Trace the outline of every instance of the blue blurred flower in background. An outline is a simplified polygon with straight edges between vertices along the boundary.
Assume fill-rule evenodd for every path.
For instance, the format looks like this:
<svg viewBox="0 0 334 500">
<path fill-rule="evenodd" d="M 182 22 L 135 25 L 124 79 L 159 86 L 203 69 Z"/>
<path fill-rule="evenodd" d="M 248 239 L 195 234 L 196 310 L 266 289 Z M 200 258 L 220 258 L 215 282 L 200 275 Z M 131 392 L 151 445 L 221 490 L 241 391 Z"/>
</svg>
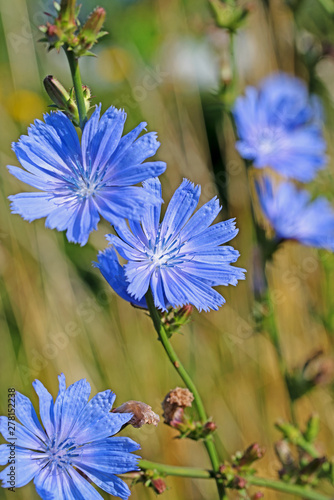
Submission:
<svg viewBox="0 0 334 500">
<path fill-rule="evenodd" d="M 42 191 L 22 193 L 10 197 L 12 212 L 20 215 L 29 222 L 46 216 L 46 226 L 52 229 L 67 230 L 66 234 L 69 241 L 85 245 L 91 231 L 96 229 L 101 215 L 112 224 L 117 224 L 121 218 L 139 219 L 143 214 L 148 204 L 161 204 L 160 198 L 148 195 L 145 189 L 133 185 L 161 174 L 166 170 L 166 163 L 159 161 L 141 163 L 155 154 L 159 146 L 155 133 L 147 133 L 136 139 L 146 126 L 144 121 L 128 134 L 122 137 L 126 114 L 121 110 L 111 107 L 100 117 L 101 106 L 98 106 L 85 126 L 80 143 L 76 130 L 69 118 L 59 112 L 44 115 L 45 123 L 37 119 L 28 131 L 28 136 L 21 136 L 19 142 L 13 144 L 14 151 L 24 169 L 9 165 L 9 171 L 20 180 Z"/>
<path fill-rule="evenodd" d="M 9 425 L 7 417 L 0 417 L 0 430 L 4 438 L 10 443 L 14 442 L 15 450 L 15 488 L 23 487 L 33 479 L 37 491 L 41 498 L 48 500 L 102 499 L 102 497 L 90 483 L 94 483 L 109 494 L 125 499 L 131 494 L 127 485 L 115 475 L 138 469 L 138 457 L 130 452 L 138 450 L 139 445 L 127 437 L 110 437 L 119 431 L 132 417 L 132 413 L 110 413 L 116 395 L 109 390 L 99 393 L 88 402 L 91 389 L 89 383 L 83 379 L 66 388 L 65 375 L 59 375 L 59 392 L 54 404 L 52 397 L 40 381 L 36 380 L 33 385 L 40 402 L 40 412 L 43 428 L 29 399 L 16 391 L 16 415 L 21 422 Z M 0 465 L 7 465 L 9 458 L 9 443 L 0 445 Z M 10 487 L 9 465 L 0 474 L 3 488 Z M 16 431 L 9 431 L 14 425 Z"/>
<path fill-rule="evenodd" d="M 233 110 L 239 139 L 236 144 L 236 148 L 242 157 L 253 162 L 256 168 L 271 167 L 284 176 L 304 182 L 311 181 L 326 162 L 326 143 L 323 137 L 322 130 L 321 103 L 315 96 L 309 96 L 306 86 L 302 81 L 289 75 L 280 73 L 266 78 L 261 84 L 259 90 L 253 87 L 247 87 L 245 96 L 238 97 Z"/>
<path fill-rule="evenodd" d="M 275 231 L 278 239 L 290 239 L 299 241 L 302 244 L 330 250 L 334 250 L 334 209 L 325 197 L 318 197 L 312 201 L 310 195 L 307 191 L 298 189 L 295 185 L 290 182 L 283 182 L 276 189 L 273 185 L 273 181 L 267 176 L 260 181 L 256 181 L 256 188 L 260 204 L 265 216 Z"/>
<path fill-rule="evenodd" d="M 233 219 L 210 226 L 221 210 L 218 199 L 214 198 L 203 206 L 192 216 L 200 198 L 200 187 L 185 179 L 174 194 L 169 204 L 162 222 L 160 223 L 160 207 L 148 206 L 141 222 L 129 221 L 130 228 L 124 223 L 116 228 L 118 236 L 108 235 L 108 240 L 128 263 L 124 265 L 124 273 L 119 271 L 119 281 L 115 276 L 113 269 L 115 256 L 109 249 L 99 256 L 99 266 L 103 274 L 117 293 L 130 301 L 142 301 L 150 286 L 156 307 L 165 311 L 168 306 L 179 307 L 190 303 L 200 310 L 217 309 L 226 301 L 212 286 L 235 284 L 244 277 L 244 269 L 231 266 L 239 257 L 239 252 L 229 246 L 220 246 L 235 237 L 238 231 Z M 159 179 L 152 179 L 144 183 L 147 192 L 157 197 L 161 197 L 161 185 Z M 105 263 L 110 261 L 111 276 Z M 124 276 L 129 284 L 125 293 Z"/>
</svg>

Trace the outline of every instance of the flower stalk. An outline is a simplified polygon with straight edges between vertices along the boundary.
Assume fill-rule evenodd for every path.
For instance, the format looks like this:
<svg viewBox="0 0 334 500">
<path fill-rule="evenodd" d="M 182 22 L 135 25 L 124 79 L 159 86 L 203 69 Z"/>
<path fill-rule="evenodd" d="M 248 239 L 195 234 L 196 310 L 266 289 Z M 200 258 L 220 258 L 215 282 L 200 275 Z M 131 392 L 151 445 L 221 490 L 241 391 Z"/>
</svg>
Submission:
<svg viewBox="0 0 334 500">
<path fill-rule="evenodd" d="M 159 338 L 169 359 L 187 387 L 192 393 L 194 397 L 194 401 L 200 420 L 204 425 L 208 420 L 208 418 L 200 395 L 192 379 L 182 364 L 174 350 L 169 340 L 167 331 L 162 323 L 158 312 L 154 305 L 154 301 L 151 289 L 149 289 L 145 297 L 151 318 Z M 219 473 L 220 461 L 212 435 L 208 435 L 204 440 L 205 446 L 215 473 Z M 216 476 L 216 482 L 220 500 L 223 500 L 227 498 L 222 479 Z"/>
<path fill-rule="evenodd" d="M 72 77 L 74 87 L 77 106 L 78 107 L 80 127 L 82 131 L 84 127 L 87 120 L 87 113 L 86 104 L 84 96 L 80 71 L 79 66 L 79 59 L 75 55 L 73 51 L 65 47 L 65 52 L 68 60 Z"/>
</svg>

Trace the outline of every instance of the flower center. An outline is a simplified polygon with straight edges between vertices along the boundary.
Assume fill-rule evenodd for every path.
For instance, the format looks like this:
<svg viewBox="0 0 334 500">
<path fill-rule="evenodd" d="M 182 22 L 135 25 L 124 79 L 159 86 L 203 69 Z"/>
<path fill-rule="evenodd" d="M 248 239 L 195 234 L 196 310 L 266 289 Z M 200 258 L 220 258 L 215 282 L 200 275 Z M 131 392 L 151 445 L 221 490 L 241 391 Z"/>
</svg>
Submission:
<svg viewBox="0 0 334 500">
<path fill-rule="evenodd" d="M 77 195 L 81 198 L 88 198 L 94 195 L 97 191 L 97 185 L 96 183 L 89 180 L 86 180 L 82 179 L 78 182 L 77 191 L 76 189 Z"/>
<path fill-rule="evenodd" d="M 160 235 L 158 235 L 155 245 L 148 250 L 147 256 L 156 267 L 160 267 L 167 266 L 172 262 L 174 266 L 179 257 L 180 257 L 182 244 L 179 237 L 175 238 L 176 237 L 171 236 L 166 240 L 160 240 Z"/>
<path fill-rule="evenodd" d="M 68 440 L 61 444 L 59 444 L 53 439 L 46 447 L 45 457 L 48 464 L 50 466 L 61 468 L 65 468 L 71 465 L 73 458 L 78 456 L 78 448 L 75 443 Z"/>
<path fill-rule="evenodd" d="M 262 155 L 265 155 L 273 153 L 277 147 L 281 145 L 281 136 L 280 131 L 274 128 L 268 128 L 263 130 L 259 138 L 258 147 L 259 150 Z"/>
</svg>

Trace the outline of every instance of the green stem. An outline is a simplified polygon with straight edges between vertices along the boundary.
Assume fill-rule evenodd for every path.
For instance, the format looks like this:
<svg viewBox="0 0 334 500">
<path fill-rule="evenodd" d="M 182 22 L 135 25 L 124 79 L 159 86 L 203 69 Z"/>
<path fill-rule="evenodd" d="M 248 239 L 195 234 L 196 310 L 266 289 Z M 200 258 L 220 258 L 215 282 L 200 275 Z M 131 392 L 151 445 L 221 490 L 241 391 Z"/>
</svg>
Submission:
<svg viewBox="0 0 334 500">
<path fill-rule="evenodd" d="M 200 395 L 192 379 L 180 361 L 171 344 L 164 326 L 161 321 L 160 315 L 155 307 L 151 290 L 149 289 L 146 295 L 146 299 L 149 311 L 155 328 L 161 342 L 171 362 L 189 390 L 191 391 L 194 397 L 194 401 L 200 420 L 204 425 L 208 420 L 208 418 Z M 210 435 L 203 440 L 213 468 L 215 473 L 219 473 L 220 461 L 212 436 Z M 216 478 L 217 486 L 220 500 L 226 499 L 225 489 L 222 481 L 220 478 Z"/>
<path fill-rule="evenodd" d="M 278 491 L 293 495 L 298 496 L 304 499 L 315 500 L 331 500 L 331 497 L 326 496 L 322 494 L 310 489 L 306 489 L 305 487 L 293 484 L 286 483 L 279 481 L 263 478 L 251 476 L 249 477 L 245 477 L 248 483 L 253 485 L 272 489 Z"/>
<path fill-rule="evenodd" d="M 156 463 L 150 461 L 144 460 L 140 460 L 138 464 L 141 470 L 153 470 L 168 476 L 174 476 L 194 478 L 207 479 L 211 479 L 215 477 L 215 472 L 207 470 L 198 468 L 188 467 L 175 466 Z"/>
<path fill-rule="evenodd" d="M 76 100 L 78 108 L 80 124 L 80 128 L 83 129 L 87 120 L 87 115 L 85 101 L 82 86 L 82 82 L 80 72 L 78 59 L 75 55 L 73 51 L 69 50 L 65 46 L 65 53 L 66 53 L 70 68 L 73 82 Z"/>
<path fill-rule="evenodd" d="M 299 485 L 291 484 L 280 481 L 264 478 L 252 476 L 243 476 L 250 485 L 262 487 L 282 492 L 300 497 L 304 499 L 313 500 L 330 500 L 330 497 Z M 213 471 L 198 468 L 174 466 L 156 463 L 145 460 L 140 460 L 138 465 L 143 470 L 149 470 L 156 471 L 164 475 L 171 476 L 185 477 L 203 479 L 211 479 L 215 477 L 215 472 Z"/>
</svg>

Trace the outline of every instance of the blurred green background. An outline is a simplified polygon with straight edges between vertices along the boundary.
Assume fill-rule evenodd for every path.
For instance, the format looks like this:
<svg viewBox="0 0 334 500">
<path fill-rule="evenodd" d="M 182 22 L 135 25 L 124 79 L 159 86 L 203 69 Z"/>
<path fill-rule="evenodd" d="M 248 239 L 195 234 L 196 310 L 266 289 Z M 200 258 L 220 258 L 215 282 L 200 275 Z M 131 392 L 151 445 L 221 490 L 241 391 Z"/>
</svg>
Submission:
<svg viewBox="0 0 334 500">
<path fill-rule="evenodd" d="M 242 254 L 237 264 L 248 270 L 246 282 L 221 290 L 228 302 L 217 312 L 194 314 L 191 322 L 172 342 L 197 383 L 209 413 L 218 425 L 218 445 L 225 458 L 256 441 L 267 448 L 267 454 L 258 464 L 260 474 L 275 478 L 280 467 L 272 446 L 279 436 L 273 425 L 278 417 L 290 419 L 287 392 L 279 370 L 277 358 L 266 331 L 256 328 L 253 315 L 254 302 L 252 288 L 257 276 L 249 197 L 245 169 L 235 150 L 231 126 L 223 122 L 221 105 L 215 93 L 221 81 L 230 72 L 227 34 L 216 28 L 205 0 L 105 0 L 98 3 L 107 9 L 106 29 L 110 32 L 95 49 L 98 58 L 88 57 L 81 60 L 82 80 L 91 87 L 95 103 L 102 102 L 104 109 L 113 104 L 128 111 L 126 131 L 145 119 L 149 131 L 157 131 L 161 142 L 157 157 L 167 162 L 168 168 L 162 179 L 164 199 L 167 203 L 184 176 L 202 185 L 202 204 L 219 192 L 224 208 L 223 217 L 236 217 L 240 232 L 232 244 Z M 148 317 L 116 296 L 92 264 L 98 251 L 106 246 L 104 235 L 110 231 L 108 224 L 102 221 L 84 248 L 68 243 L 63 234 L 44 228 L 44 220 L 28 223 L 10 213 L 7 196 L 27 189 L 7 173 L 6 164 L 18 165 L 10 146 L 35 118 L 41 118 L 50 103 L 42 85 L 43 78 L 51 73 L 69 87 L 71 83 L 65 55 L 54 51 L 47 54 L 37 28 L 46 18 L 42 11 L 52 11 L 51 2 L 32 0 L 0 0 L 0 153 L 1 157 L 0 238 L 0 295 L 1 367 L 0 404 L 1 414 L 7 414 L 7 387 L 14 387 L 37 402 L 30 383 L 36 378 L 40 379 L 55 397 L 58 389 L 57 374 L 65 372 L 68 384 L 84 377 L 91 383 L 93 393 L 109 388 L 116 392 L 118 405 L 130 399 L 145 401 L 161 416 L 160 404 L 167 392 L 181 383 L 165 356 Z M 332 103 L 334 68 L 334 10 L 332 1 L 298 0 L 291 2 L 253 0 L 250 5 L 250 14 L 247 22 L 236 38 L 236 55 L 239 91 L 279 68 L 302 76 L 323 99 L 326 116 L 326 137 L 330 145 L 333 141 L 333 120 Z M 333 355 L 334 314 L 333 286 L 334 256 L 288 242 L 279 251 L 267 270 L 285 357 L 290 370 L 300 365 L 318 349 L 323 349 L 327 358 Z M 142 458 L 178 465 L 210 466 L 200 443 L 176 440 L 174 431 L 161 423 L 157 428 L 126 429 L 125 433 L 140 443 Z M 321 415 L 320 449 L 329 456 L 334 454 L 333 384 L 321 385 L 297 402 L 296 415 L 302 425 L 315 410 Z M 201 500 L 215 497 L 214 482 L 169 478 L 165 500 Z M 329 165 L 312 186 L 313 191 L 334 198 L 333 162 L 329 159 Z M 139 485 L 133 488 L 132 499 L 154 499 L 154 492 Z M 23 500 L 38 498 L 32 485 L 17 491 L 16 496 Z M 284 499 L 286 495 L 266 490 L 265 499 Z M 82 8 L 83 19 L 96 4 L 86 0 Z M 13 498 L 4 490 L 0 490 L 0 499 Z"/>
</svg>

